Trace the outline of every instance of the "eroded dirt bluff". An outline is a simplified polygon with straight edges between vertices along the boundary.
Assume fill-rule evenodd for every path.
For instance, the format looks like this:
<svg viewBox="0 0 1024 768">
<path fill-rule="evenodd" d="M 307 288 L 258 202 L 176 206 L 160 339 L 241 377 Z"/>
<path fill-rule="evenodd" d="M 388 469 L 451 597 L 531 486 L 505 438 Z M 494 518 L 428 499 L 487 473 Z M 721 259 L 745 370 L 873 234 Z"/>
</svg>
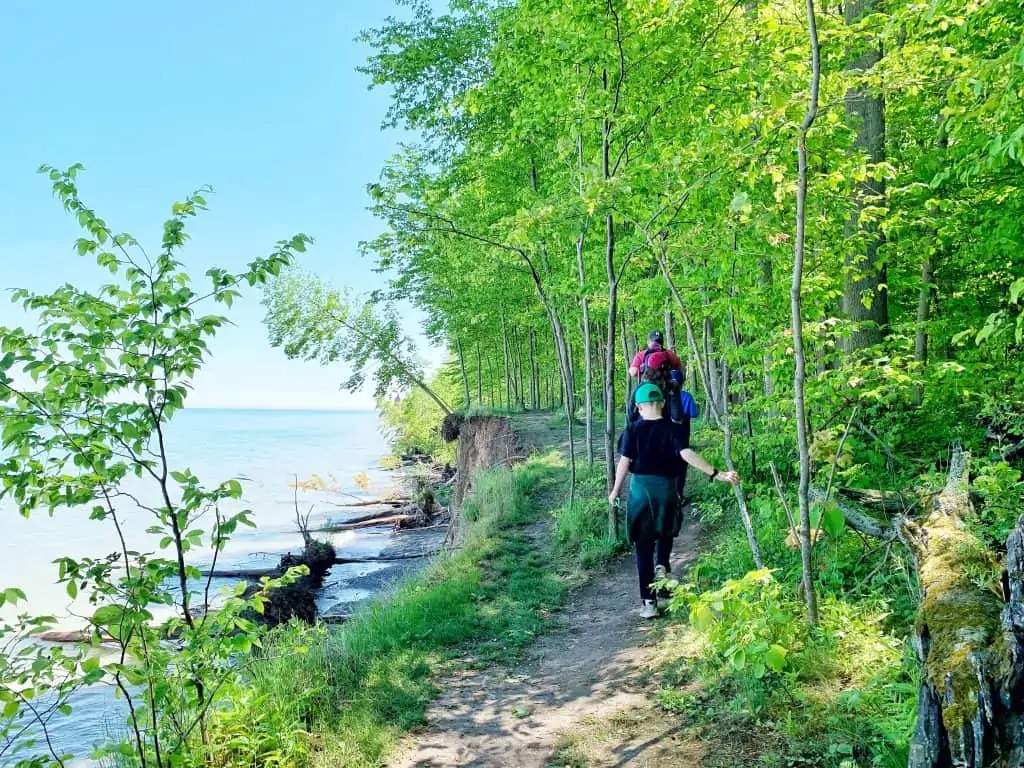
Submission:
<svg viewBox="0 0 1024 768">
<path fill-rule="evenodd" d="M 471 493 L 476 477 L 483 471 L 498 466 L 508 466 L 516 460 L 525 457 L 525 452 L 509 419 L 500 417 L 487 416 L 460 419 L 455 423 L 447 419 L 443 428 L 449 440 L 457 435 L 457 475 L 452 497 L 452 519 L 447 542 L 450 546 L 460 544 L 464 534 L 464 522 L 461 511 L 464 500 Z"/>
</svg>

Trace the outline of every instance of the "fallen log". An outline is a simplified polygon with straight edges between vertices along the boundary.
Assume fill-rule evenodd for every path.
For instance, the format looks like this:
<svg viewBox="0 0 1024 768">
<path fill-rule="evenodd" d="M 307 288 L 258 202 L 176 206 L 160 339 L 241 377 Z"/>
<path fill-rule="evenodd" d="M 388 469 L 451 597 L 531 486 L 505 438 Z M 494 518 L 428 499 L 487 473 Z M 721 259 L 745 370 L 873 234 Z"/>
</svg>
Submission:
<svg viewBox="0 0 1024 768">
<path fill-rule="evenodd" d="M 866 535 L 888 541 L 897 538 L 897 531 L 891 522 L 878 520 L 858 508 L 855 504 L 840 497 L 834 497 L 830 500 L 840 509 L 848 526 Z M 825 502 L 825 496 L 824 491 L 813 486 L 810 490 L 811 501 L 821 504 Z"/>
<path fill-rule="evenodd" d="M 868 489 L 837 488 L 839 494 L 866 507 L 889 513 L 906 513 L 917 504 L 917 499 L 896 491 L 885 491 Z"/>
<path fill-rule="evenodd" d="M 914 556 L 922 593 L 915 626 L 915 648 L 925 671 L 919 693 L 917 726 L 911 744 L 908 768 L 1019 768 L 1024 765 L 1024 550 L 1024 515 L 1008 540 L 1006 602 L 1001 595 L 999 562 L 962 523 L 973 512 L 967 485 L 967 454 L 959 450 L 954 453 L 946 486 L 935 499 L 927 518 L 917 521 L 902 516 L 896 522 L 899 534 Z"/>
</svg>

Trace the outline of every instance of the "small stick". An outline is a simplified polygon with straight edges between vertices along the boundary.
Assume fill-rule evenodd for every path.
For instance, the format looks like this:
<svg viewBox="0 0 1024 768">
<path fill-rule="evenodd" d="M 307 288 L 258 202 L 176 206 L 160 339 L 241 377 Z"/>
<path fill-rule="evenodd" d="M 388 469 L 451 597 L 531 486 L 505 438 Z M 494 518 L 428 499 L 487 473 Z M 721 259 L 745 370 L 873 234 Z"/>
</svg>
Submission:
<svg viewBox="0 0 1024 768">
<path fill-rule="evenodd" d="M 799 535 L 796 526 L 795 520 L 788 502 L 785 497 L 781 483 L 774 461 L 769 461 L 769 465 L 777 491 L 786 514 L 794 540 L 799 541 Z"/>
</svg>

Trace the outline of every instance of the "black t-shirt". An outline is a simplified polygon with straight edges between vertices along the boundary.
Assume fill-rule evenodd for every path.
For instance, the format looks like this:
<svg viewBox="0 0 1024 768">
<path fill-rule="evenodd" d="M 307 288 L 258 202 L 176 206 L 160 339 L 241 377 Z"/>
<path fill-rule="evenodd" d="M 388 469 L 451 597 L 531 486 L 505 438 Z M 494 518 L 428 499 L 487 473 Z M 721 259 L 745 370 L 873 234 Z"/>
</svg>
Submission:
<svg viewBox="0 0 1024 768">
<path fill-rule="evenodd" d="M 689 447 L 688 438 L 688 430 L 666 418 L 656 420 L 640 420 L 630 425 L 623 431 L 619 441 L 619 454 L 631 460 L 630 472 L 639 475 L 656 475 L 666 477 L 675 477 L 685 471 L 686 465 L 679 455 L 681 451 Z"/>
</svg>

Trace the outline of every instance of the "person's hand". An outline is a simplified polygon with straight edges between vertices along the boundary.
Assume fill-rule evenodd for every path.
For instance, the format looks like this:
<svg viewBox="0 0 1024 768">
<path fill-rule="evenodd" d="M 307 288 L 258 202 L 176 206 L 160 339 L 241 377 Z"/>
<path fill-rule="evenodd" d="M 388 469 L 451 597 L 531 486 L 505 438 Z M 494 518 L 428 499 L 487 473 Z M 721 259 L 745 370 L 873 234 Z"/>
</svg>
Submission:
<svg viewBox="0 0 1024 768">
<path fill-rule="evenodd" d="M 608 502 L 610 506 L 614 506 L 618 500 L 619 495 L 618 491 L 614 491 L 609 494 L 608 498 Z"/>
<path fill-rule="evenodd" d="M 740 475 L 735 471 L 726 471 L 724 472 L 720 472 L 716 475 L 716 479 L 736 486 L 740 481 Z"/>
</svg>

